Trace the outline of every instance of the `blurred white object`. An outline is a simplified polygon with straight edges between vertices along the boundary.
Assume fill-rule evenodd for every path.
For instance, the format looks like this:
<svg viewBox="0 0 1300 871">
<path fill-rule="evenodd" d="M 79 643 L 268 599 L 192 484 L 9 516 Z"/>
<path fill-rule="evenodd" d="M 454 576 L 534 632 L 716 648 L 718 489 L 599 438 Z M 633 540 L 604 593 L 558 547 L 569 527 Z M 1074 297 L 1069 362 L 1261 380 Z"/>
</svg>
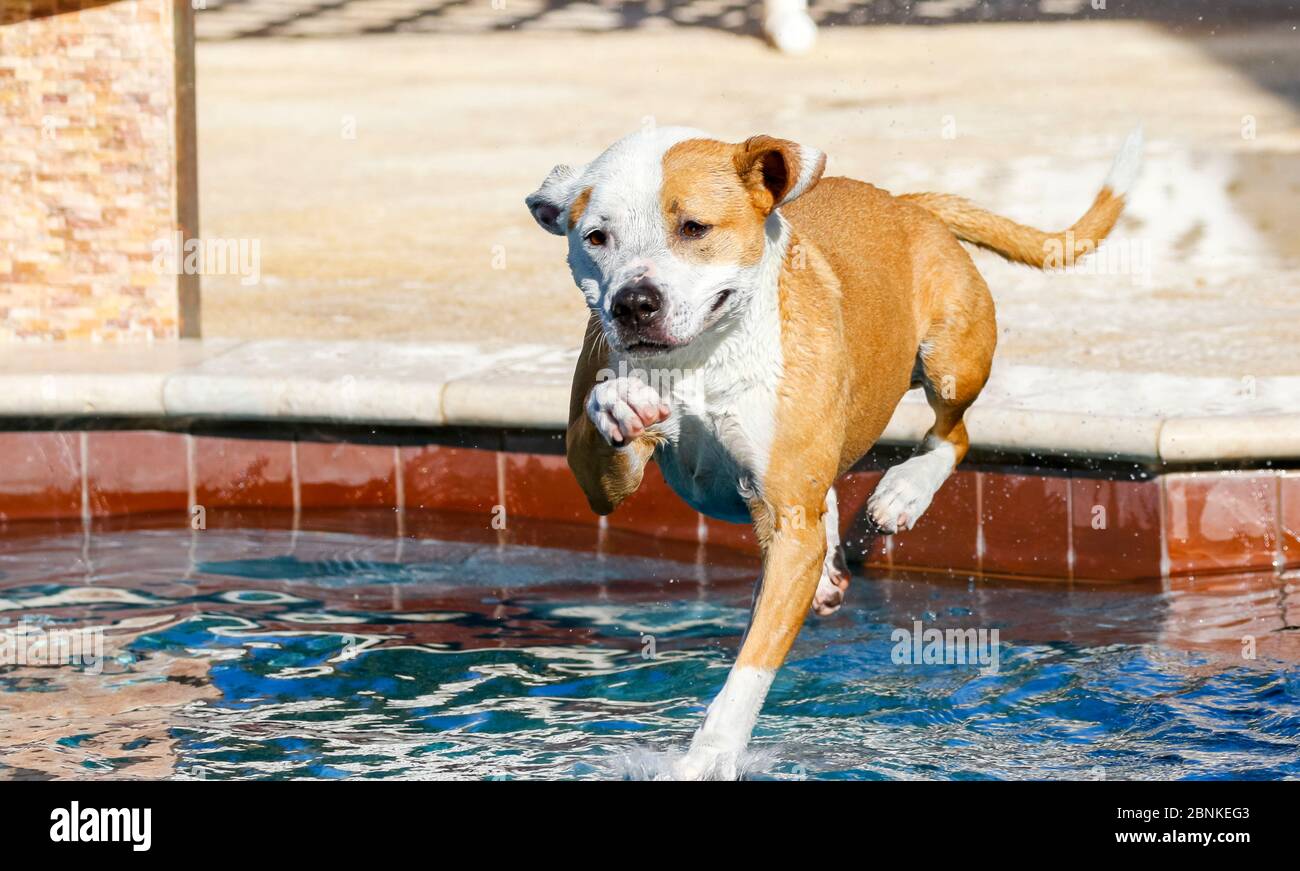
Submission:
<svg viewBox="0 0 1300 871">
<path fill-rule="evenodd" d="M 810 50 L 815 43 L 817 30 L 816 25 L 808 13 L 807 0 L 764 0 L 764 11 L 763 30 L 776 48 L 785 53 L 792 54 L 803 54 Z"/>
</svg>

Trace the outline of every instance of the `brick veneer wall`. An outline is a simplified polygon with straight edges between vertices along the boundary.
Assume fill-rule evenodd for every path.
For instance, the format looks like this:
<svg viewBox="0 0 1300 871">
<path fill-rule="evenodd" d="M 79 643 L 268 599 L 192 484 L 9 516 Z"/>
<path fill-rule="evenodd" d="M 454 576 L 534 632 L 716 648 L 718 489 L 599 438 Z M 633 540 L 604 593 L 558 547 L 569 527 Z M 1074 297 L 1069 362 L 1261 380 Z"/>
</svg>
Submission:
<svg viewBox="0 0 1300 871">
<path fill-rule="evenodd" d="M 188 237 L 197 231 L 193 127 L 192 11 L 187 0 L 0 0 L 0 339 L 163 338 L 197 334 L 197 278 L 162 274 L 154 268 L 154 243 L 182 229 Z"/>
</svg>

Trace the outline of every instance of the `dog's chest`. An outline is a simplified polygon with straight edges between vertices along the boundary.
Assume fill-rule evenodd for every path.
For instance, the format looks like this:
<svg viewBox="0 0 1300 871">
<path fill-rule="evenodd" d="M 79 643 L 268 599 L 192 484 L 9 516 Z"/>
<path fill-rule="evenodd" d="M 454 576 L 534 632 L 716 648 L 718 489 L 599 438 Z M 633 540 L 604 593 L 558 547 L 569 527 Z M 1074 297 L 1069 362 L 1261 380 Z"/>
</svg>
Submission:
<svg viewBox="0 0 1300 871">
<path fill-rule="evenodd" d="M 674 491 L 699 512 L 715 518 L 740 523 L 750 522 L 749 500 L 760 495 L 773 442 L 780 361 L 770 345 L 740 359 L 734 353 L 688 373 L 673 386 L 672 415 L 663 430 L 668 440 L 658 449 L 657 458 L 665 478 Z"/>
</svg>

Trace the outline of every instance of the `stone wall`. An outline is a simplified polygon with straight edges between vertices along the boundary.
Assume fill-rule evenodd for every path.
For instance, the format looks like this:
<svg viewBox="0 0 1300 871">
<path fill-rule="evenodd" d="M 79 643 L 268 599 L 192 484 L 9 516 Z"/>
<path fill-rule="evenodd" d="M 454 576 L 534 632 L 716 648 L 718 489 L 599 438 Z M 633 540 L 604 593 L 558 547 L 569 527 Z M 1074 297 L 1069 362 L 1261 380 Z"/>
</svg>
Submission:
<svg viewBox="0 0 1300 871">
<path fill-rule="evenodd" d="M 153 339 L 197 334 L 197 276 L 179 276 L 157 268 L 156 246 L 182 229 L 187 237 L 197 232 L 193 134 L 193 61 L 192 13 L 186 0 L 0 0 L 0 339 Z"/>
</svg>

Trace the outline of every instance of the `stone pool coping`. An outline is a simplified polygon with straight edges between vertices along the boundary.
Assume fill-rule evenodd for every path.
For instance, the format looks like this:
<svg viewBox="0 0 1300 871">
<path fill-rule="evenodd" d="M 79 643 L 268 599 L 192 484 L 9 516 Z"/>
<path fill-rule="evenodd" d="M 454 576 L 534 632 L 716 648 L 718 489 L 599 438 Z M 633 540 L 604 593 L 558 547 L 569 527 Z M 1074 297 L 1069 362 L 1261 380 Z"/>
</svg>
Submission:
<svg viewBox="0 0 1300 871">
<path fill-rule="evenodd" d="M 421 428 L 463 426 L 564 430 L 566 422 L 569 384 L 578 349 L 544 344 L 351 342 L 284 340 L 185 340 L 152 344 L 19 344 L 0 348 L 0 417 L 17 418 L 105 417 L 151 419 L 303 422 Z M 1132 461 L 1150 465 L 1232 464 L 1263 465 L 1300 459 L 1300 376 L 1233 379 L 1000 365 L 966 419 L 975 450 L 1034 456 L 1041 463 L 1074 457 Z M 918 390 L 911 392 L 900 405 L 881 440 L 886 444 L 912 444 L 920 437 L 933 419 Z"/>
</svg>

